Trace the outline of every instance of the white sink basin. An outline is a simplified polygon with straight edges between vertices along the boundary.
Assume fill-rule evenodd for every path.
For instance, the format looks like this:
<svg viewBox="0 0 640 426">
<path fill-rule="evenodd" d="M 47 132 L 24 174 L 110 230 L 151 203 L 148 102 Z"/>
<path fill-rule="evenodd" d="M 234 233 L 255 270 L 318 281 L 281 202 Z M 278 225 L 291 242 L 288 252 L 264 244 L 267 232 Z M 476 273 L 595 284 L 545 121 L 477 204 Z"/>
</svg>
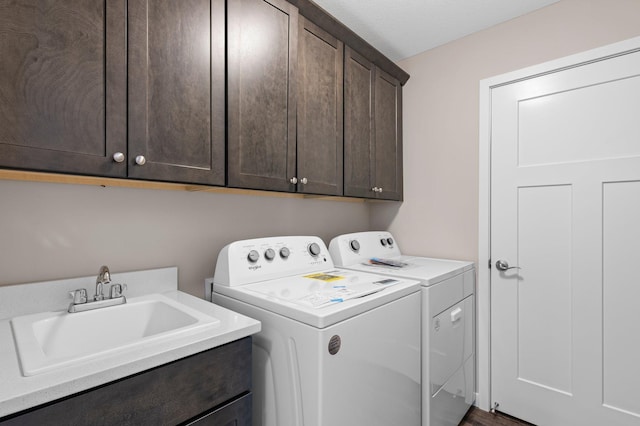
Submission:
<svg viewBox="0 0 640 426">
<path fill-rule="evenodd" d="M 127 304 L 74 313 L 61 312 L 46 312 L 16 317 L 11 319 L 11 323 L 23 375 L 30 376 L 49 371 L 75 363 L 128 350 L 139 345 L 148 345 L 156 342 L 177 339 L 208 327 L 216 326 L 220 321 L 161 294 L 154 294 L 128 299 Z"/>
</svg>

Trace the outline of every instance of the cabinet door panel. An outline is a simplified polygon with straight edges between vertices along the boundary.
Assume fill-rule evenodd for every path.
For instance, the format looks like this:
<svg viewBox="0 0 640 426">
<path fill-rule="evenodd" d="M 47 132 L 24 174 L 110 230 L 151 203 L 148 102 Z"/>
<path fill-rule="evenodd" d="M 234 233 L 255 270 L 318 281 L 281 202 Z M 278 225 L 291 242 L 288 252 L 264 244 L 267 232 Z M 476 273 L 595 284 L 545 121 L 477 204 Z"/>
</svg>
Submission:
<svg viewBox="0 0 640 426">
<path fill-rule="evenodd" d="M 374 121 L 375 129 L 375 163 L 374 184 L 383 190 L 377 194 L 377 198 L 392 200 L 402 200 L 402 146 L 401 125 L 402 121 L 401 114 L 401 85 L 397 80 L 380 70 L 376 68 Z"/>
<path fill-rule="evenodd" d="M 372 158 L 374 158 L 373 133 L 373 87 L 374 69 L 373 65 L 348 47 L 345 47 L 345 66 L 344 109 L 345 113 L 344 130 L 344 195 L 360 197 L 374 197 L 375 195 L 372 190 Z"/>
<path fill-rule="evenodd" d="M 224 0 L 186 0 L 177 2 L 168 0 L 130 0 L 129 8 L 129 177 L 208 184 L 224 184 Z M 134 158 L 142 154 L 146 159 L 145 165 L 137 165 Z"/>
<path fill-rule="evenodd" d="M 0 78 L 0 166 L 38 170 L 114 176 L 125 176 L 126 166 L 113 161 L 112 155 L 118 151 L 124 152 L 126 144 L 125 47 L 125 10 L 123 1 L 97 0 L 79 2 L 72 0 L 61 0 L 53 3 L 33 0 L 0 3 L 0 56 L 2 63 Z"/>
<path fill-rule="evenodd" d="M 332 195 L 342 195 L 343 189 L 343 43 L 304 18 L 300 18 L 298 75 L 297 156 L 297 178 L 306 178 L 309 183 L 297 185 L 300 192 Z"/>
<path fill-rule="evenodd" d="M 295 187 L 288 182 L 295 172 L 296 103 L 295 78 L 298 21 L 297 9 L 283 0 L 235 0 L 228 3 L 227 25 L 228 65 L 228 185 L 236 187 L 290 191 Z"/>
</svg>

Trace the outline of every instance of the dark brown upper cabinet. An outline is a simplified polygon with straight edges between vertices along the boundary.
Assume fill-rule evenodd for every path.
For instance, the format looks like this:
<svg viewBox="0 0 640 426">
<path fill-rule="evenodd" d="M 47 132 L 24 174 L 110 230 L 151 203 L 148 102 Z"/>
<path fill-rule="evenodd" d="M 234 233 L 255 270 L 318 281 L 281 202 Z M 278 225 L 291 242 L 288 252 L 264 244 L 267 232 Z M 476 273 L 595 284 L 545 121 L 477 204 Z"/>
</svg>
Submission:
<svg viewBox="0 0 640 426">
<path fill-rule="evenodd" d="M 129 98 L 128 131 L 128 157 L 129 177 L 144 179 L 178 182 L 224 185 L 225 179 L 225 0 L 128 0 L 128 82 Z"/>
<path fill-rule="evenodd" d="M 343 56 L 344 48 L 342 42 L 304 18 L 300 17 L 298 65 L 297 162 L 296 180 L 298 192 L 317 194 L 336 195 L 343 195 Z"/>
<path fill-rule="evenodd" d="M 125 33 L 126 18 L 125 1 L 95 0 L 79 2 L 72 0 L 45 2 L 38 0 L 23 0 L 18 2 L 1 2 L 0 7 L 0 58 L 2 70 L 0 74 L 0 166 L 23 169 L 121 177 L 126 176 L 126 164 L 114 161 L 113 154 L 126 152 L 126 48 Z"/>
<path fill-rule="evenodd" d="M 291 191 L 294 186 L 291 181 L 295 176 L 296 162 L 296 78 L 298 31 L 298 10 L 285 0 L 234 0 L 227 3 L 228 97 L 227 101 L 228 185 L 234 187 L 286 191 Z"/>
<path fill-rule="evenodd" d="M 347 46 L 345 52 L 344 108 L 345 112 L 344 133 L 344 196 L 391 200 L 402 200 L 402 184 L 401 85 L 399 81 L 376 67 L 369 61 Z"/>
</svg>

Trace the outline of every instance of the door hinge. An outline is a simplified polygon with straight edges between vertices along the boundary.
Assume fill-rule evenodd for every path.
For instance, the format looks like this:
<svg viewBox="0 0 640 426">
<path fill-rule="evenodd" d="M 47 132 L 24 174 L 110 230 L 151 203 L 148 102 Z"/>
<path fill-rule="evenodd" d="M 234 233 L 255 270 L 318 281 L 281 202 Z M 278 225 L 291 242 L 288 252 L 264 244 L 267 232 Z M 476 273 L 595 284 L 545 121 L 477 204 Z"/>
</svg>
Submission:
<svg viewBox="0 0 640 426">
<path fill-rule="evenodd" d="M 488 261 L 488 268 L 491 269 L 492 267 L 492 263 L 490 258 Z"/>
</svg>

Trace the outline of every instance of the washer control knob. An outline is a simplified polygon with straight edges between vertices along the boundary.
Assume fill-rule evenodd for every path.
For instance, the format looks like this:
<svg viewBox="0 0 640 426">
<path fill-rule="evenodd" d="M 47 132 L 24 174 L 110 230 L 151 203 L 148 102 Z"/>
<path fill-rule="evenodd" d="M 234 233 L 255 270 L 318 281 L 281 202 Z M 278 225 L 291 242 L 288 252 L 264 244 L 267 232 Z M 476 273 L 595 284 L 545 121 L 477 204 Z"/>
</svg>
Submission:
<svg viewBox="0 0 640 426">
<path fill-rule="evenodd" d="M 316 243 L 311 243 L 308 247 L 308 252 L 314 257 L 319 255 L 321 251 L 321 250 L 318 244 Z"/>
<path fill-rule="evenodd" d="M 259 258 L 259 254 L 258 251 L 254 250 L 251 250 L 248 255 L 247 258 L 249 262 L 253 263 L 257 262 Z"/>
<path fill-rule="evenodd" d="M 280 257 L 284 259 L 286 259 L 288 258 L 290 254 L 290 250 L 286 247 L 282 247 L 279 251 Z"/>
<path fill-rule="evenodd" d="M 386 239 L 387 242 L 389 246 L 393 245 L 394 241 L 393 239 L 389 237 L 389 238 Z"/>
<path fill-rule="evenodd" d="M 380 241 L 380 242 L 382 246 L 386 246 L 387 244 L 387 240 L 383 238 Z"/>
<path fill-rule="evenodd" d="M 275 251 L 271 248 L 269 248 L 264 252 L 264 256 L 266 260 L 270 261 L 274 259 L 275 257 Z"/>
<path fill-rule="evenodd" d="M 360 247 L 360 245 L 358 241 L 356 240 L 351 240 L 349 244 L 352 251 L 357 252 L 359 251 Z"/>
</svg>

